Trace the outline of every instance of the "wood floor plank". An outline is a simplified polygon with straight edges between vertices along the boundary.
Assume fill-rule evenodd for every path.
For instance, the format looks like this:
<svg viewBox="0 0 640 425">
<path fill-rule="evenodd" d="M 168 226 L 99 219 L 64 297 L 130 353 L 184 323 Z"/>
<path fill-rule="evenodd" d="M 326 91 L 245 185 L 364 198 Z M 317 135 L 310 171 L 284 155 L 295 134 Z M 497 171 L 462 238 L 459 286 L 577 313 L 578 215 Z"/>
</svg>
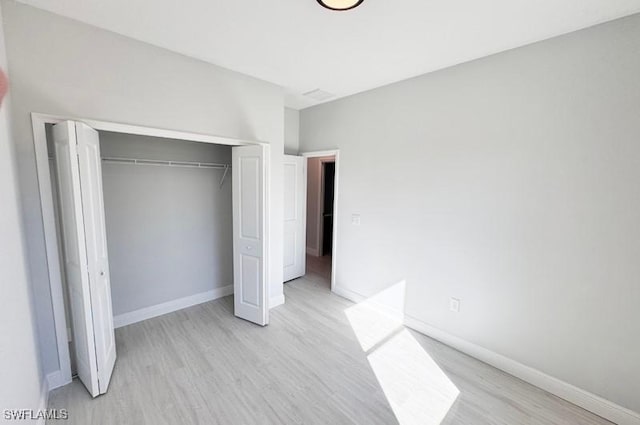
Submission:
<svg viewBox="0 0 640 425">
<path fill-rule="evenodd" d="M 115 330 L 119 356 L 108 393 L 93 400 L 77 380 L 50 393 L 49 408 L 68 408 L 69 418 L 64 424 L 144 425 L 215 424 L 227 425 L 278 424 L 419 424 L 566 425 L 570 424 L 603 425 L 609 422 L 492 367 L 404 327 L 385 327 L 376 322 L 370 332 L 385 330 L 385 335 L 365 350 L 347 316 L 352 303 L 329 292 L 327 264 L 316 262 L 309 269 L 309 275 L 285 284 L 286 303 L 272 311 L 270 326 L 263 328 L 233 317 L 233 298 L 227 297 Z M 457 397 L 451 396 L 452 388 L 459 390 Z"/>
</svg>

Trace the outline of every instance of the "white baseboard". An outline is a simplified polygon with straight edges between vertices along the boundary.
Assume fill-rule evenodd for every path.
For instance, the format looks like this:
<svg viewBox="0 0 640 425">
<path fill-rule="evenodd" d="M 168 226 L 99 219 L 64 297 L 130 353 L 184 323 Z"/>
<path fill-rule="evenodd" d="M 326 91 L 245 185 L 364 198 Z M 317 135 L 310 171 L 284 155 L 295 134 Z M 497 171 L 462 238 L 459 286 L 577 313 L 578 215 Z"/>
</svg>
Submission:
<svg viewBox="0 0 640 425">
<path fill-rule="evenodd" d="M 192 306 L 227 296 L 233 294 L 233 285 L 229 285 L 223 287 L 197 294 L 148 307 L 119 315 L 114 317 L 114 327 L 118 328 L 166 314 Z"/>
<path fill-rule="evenodd" d="M 360 294 L 341 287 L 336 284 L 332 289 L 332 292 L 355 303 L 359 303 L 366 300 L 368 298 Z"/>
<path fill-rule="evenodd" d="M 439 341 L 446 345 L 499 369 L 580 407 L 619 425 L 640 425 L 640 414 L 617 404 L 525 365 L 436 328 L 411 316 L 404 314 L 404 320 L 405 326 Z M 367 299 L 368 297 L 336 285 L 333 290 L 334 293 L 351 301 L 359 303 Z"/>
<path fill-rule="evenodd" d="M 275 308 L 276 307 L 285 303 L 285 298 L 284 294 L 276 296 L 270 298 L 269 303 L 269 309 Z"/>
<path fill-rule="evenodd" d="M 405 325 L 410 328 L 426 335 L 462 352 L 510 374 L 548 392 L 600 416 L 619 425 L 640 425 L 640 414 L 632 411 L 603 398 L 546 374 L 542 372 L 443 331 L 405 314 Z"/>
<path fill-rule="evenodd" d="M 56 371 L 46 375 L 46 379 L 48 388 L 48 391 L 61 387 L 70 383 L 72 380 L 65 379 L 61 370 Z"/>
<path fill-rule="evenodd" d="M 307 247 L 306 249 L 306 253 L 309 255 L 317 257 L 321 256 L 319 254 L 319 250 L 315 248 Z"/>
<path fill-rule="evenodd" d="M 341 287 L 337 285 L 335 285 L 331 292 L 344 298 L 356 303 L 361 303 L 365 301 L 377 311 L 382 313 L 396 320 L 400 321 L 404 321 L 404 313 L 402 310 L 390 305 L 384 304 L 379 302 L 375 299 L 366 297 L 358 293 Z"/>
</svg>

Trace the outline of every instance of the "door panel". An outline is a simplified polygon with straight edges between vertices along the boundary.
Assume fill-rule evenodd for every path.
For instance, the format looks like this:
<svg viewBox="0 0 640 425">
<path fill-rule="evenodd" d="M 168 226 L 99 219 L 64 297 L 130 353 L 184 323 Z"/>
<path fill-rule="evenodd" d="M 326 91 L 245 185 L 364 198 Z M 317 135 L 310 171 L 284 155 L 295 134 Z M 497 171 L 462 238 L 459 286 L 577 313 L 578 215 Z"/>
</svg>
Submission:
<svg viewBox="0 0 640 425">
<path fill-rule="evenodd" d="M 73 334 L 78 376 L 87 389 L 94 397 L 100 394 L 98 383 L 97 365 L 92 314 L 92 308 L 86 250 L 80 183 L 75 124 L 71 122 L 64 122 L 53 126 L 53 132 L 56 161 L 56 166 L 59 184 L 59 198 L 62 226 L 64 260 L 66 279 L 69 290 L 70 306 L 73 325 Z"/>
<path fill-rule="evenodd" d="M 242 290 L 242 303 L 259 308 L 260 302 L 260 259 L 250 255 L 244 255 L 243 253 L 241 263 L 241 280 L 243 281 Z"/>
<path fill-rule="evenodd" d="M 268 146 L 254 145 L 233 147 L 232 154 L 233 228 L 234 282 L 234 310 L 236 316 L 263 326 L 268 323 L 267 257 L 267 235 L 266 230 L 267 200 L 266 195 Z"/>
<path fill-rule="evenodd" d="M 79 160 L 80 177 L 85 234 L 92 305 L 93 321 L 100 395 L 106 392 L 110 381 L 116 358 L 116 351 L 111 296 L 103 195 L 99 136 L 97 131 L 82 123 L 75 123 Z"/>
<path fill-rule="evenodd" d="M 306 159 L 298 156 L 285 155 L 283 176 L 284 180 L 284 231 L 283 246 L 284 282 L 303 276 L 306 268 L 305 244 L 306 233 Z"/>
<path fill-rule="evenodd" d="M 240 174 L 240 180 L 242 185 L 240 195 L 241 201 L 241 236 L 245 239 L 259 240 L 261 231 L 260 215 L 256 212 L 261 208 L 259 195 L 261 164 L 261 158 L 257 157 L 241 157 L 239 170 Z"/>
</svg>

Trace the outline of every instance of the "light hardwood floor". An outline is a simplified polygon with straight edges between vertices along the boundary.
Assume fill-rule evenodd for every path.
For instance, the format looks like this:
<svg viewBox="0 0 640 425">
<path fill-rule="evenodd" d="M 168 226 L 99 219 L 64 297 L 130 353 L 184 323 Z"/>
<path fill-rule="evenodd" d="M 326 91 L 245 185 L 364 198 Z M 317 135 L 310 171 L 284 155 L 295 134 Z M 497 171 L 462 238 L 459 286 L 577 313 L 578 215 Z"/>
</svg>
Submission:
<svg viewBox="0 0 640 425">
<path fill-rule="evenodd" d="M 316 277 L 315 281 L 319 283 L 319 284 L 326 283 L 328 289 L 330 286 L 331 275 L 332 261 L 332 257 L 330 256 L 317 257 L 308 255 L 306 257 L 306 269 L 308 275 Z M 323 279 L 316 279 L 320 277 Z"/>
<path fill-rule="evenodd" d="M 371 316 L 371 312 L 329 292 L 326 277 L 311 273 L 285 285 L 286 304 L 271 311 L 271 324 L 265 329 L 233 317 L 231 296 L 116 330 L 118 358 L 108 394 L 92 400 L 78 381 L 50 393 L 49 408 L 68 408 L 70 418 L 64 424 L 134 424 L 138 425 L 219 424 L 229 425 L 270 424 L 491 424 L 518 425 L 605 424 L 609 422 L 420 334 Z"/>
</svg>

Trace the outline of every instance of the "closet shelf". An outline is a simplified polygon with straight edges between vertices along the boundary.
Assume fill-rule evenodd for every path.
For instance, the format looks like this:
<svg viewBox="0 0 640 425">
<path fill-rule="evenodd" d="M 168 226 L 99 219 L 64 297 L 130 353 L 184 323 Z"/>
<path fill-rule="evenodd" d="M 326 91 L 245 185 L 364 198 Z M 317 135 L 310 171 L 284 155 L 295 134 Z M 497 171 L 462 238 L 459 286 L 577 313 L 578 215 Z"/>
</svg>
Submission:
<svg viewBox="0 0 640 425">
<path fill-rule="evenodd" d="M 199 168 L 219 169 L 224 170 L 224 172 L 220 182 L 220 187 L 222 187 L 227 176 L 228 172 L 231 168 L 231 164 L 182 161 L 159 160 L 151 159 L 116 157 L 103 157 L 102 160 L 104 162 L 125 164 L 138 165 L 167 166 L 176 167 Z"/>
</svg>

